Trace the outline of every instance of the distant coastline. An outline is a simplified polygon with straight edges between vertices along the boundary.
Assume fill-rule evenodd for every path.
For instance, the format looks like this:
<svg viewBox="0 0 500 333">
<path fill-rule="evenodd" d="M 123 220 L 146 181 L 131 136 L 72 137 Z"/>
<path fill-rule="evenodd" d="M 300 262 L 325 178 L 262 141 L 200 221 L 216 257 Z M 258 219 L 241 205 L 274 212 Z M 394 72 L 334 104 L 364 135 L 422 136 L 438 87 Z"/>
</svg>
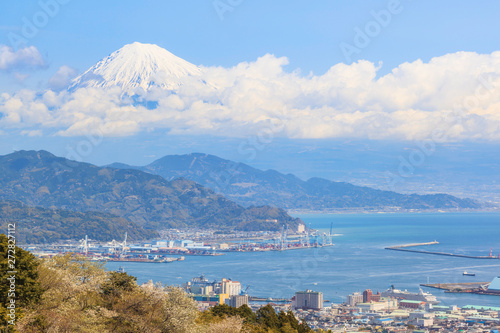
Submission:
<svg viewBox="0 0 500 333">
<path fill-rule="evenodd" d="M 396 214 L 401 213 L 401 214 L 424 213 L 493 213 L 500 212 L 500 207 L 488 207 L 490 208 L 468 209 L 404 209 L 376 208 L 333 208 L 317 210 L 311 209 L 287 209 L 288 214 L 292 215 L 311 214 L 354 214 Z"/>
</svg>

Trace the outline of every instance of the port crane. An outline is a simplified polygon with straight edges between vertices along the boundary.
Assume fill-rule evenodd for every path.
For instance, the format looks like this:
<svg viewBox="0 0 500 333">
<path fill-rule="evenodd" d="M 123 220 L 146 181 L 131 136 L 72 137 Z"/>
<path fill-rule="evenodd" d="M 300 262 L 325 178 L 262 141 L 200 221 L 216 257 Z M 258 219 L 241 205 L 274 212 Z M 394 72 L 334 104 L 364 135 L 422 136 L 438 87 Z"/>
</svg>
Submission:
<svg viewBox="0 0 500 333">
<path fill-rule="evenodd" d="M 285 230 L 285 225 L 282 226 L 281 239 L 281 250 L 286 249 L 287 245 L 287 239 L 288 225 L 287 225 Z"/>
<path fill-rule="evenodd" d="M 330 225 L 329 240 L 329 244 L 333 244 L 333 232 L 332 234 L 333 228 L 333 223 L 332 221 Z"/>
<path fill-rule="evenodd" d="M 309 223 L 309 228 L 307 228 L 307 237 L 306 235 L 307 239 L 306 237 L 307 245 L 310 246 L 311 246 L 311 223 Z"/>
<path fill-rule="evenodd" d="M 121 243 L 122 247 L 122 254 L 125 254 L 126 252 L 127 237 L 128 235 L 126 231 L 125 233 L 124 240 L 122 244 Z"/>
<path fill-rule="evenodd" d="M 109 244 L 110 244 L 110 248 L 112 248 L 112 252 L 115 253 L 119 252 L 116 250 L 121 247 L 121 254 L 125 254 L 127 249 L 127 241 L 128 235 L 126 231 L 125 233 L 123 242 L 120 243 L 113 239 Z"/>
<path fill-rule="evenodd" d="M 248 295 L 248 289 L 250 289 L 251 285 L 247 285 L 245 289 L 241 291 L 241 295 Z"/>
<path fill-rule="evenodd" d="M 79 247 L 82 248 L 85 255 L 86 257 L 88 254 L 88 247 L 89 249 L 88 241 L 88 237 L 89 236 L 85 235 L 85 238 L 79 241 L 80 242 Z"/>
</svg>

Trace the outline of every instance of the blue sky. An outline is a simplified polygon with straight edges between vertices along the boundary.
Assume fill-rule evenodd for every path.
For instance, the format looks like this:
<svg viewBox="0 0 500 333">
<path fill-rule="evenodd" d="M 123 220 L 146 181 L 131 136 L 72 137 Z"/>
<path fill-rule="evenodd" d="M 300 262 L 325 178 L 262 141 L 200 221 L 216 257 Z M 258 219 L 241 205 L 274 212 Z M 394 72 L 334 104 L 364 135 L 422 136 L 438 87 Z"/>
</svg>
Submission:
<svg viewBox="0 0 500 333">
<path fill-rule="evenodd" d="M 70 151 L 90 142 L 86 131 L 114 121 L 105 108 L 95 111 L 104 104 L 125 116 L 129 124 L 114 123 L 115 131 L 103 131 L 99 143 L 91 142 L 90 152 L 78 155 L 81 160 L 101 164 L 119 161 L 141 165 L 169 153 L 208 152 L 263 167 L 285 167 L 297 153 L 309 151 L 308 159 L 327 165 L 337 157 L 357 164 L 344 144 L 355 144 L 360 157 L 377 149 L 378 173 L 385 156 L 395 173 L 400 157 L 425 142 L 459 144 L 449 151 L 464 154 L 473 147 L 491 157 L 500 139 L 500 25 L 500 2 L 387 0 L 359 1 L 222 0 L 198 1 L 108 1 L 42 0 L 1 3 L 0 12 L 0 155 L 20 149 L 44 149 L 70 158 Z M 160 118 L 149 119 L 151 111 L 113 103 L 119 96 L 92 90 L 78 95 L 52 90 L 49 80 L 62 69 L 71 74 L 82 73 L 101 59 L 125 45 L 136 41 L 155 44 L 194 64 L 204 66 L 224 87 L 224 95 L 200 90 L 198 100 L 178 93 L 181 109 L 169 108 L 170 99 L 159 104 Z M 370 168 L 361 168 L 357 180 L 371 185 L 377 180 L 365 178 Z M 330 176 L 349 181 L 349 173 L 336 170 Z M 475 154 L 467 167 L 469 175 L 481 158 Z M 305 177 L 315 175 L 309 166 L 295 172 Z M 206 101 L 223 95 L 228 98 L 207 106 Z M 426 167 L 431 170 L 435 156 L 426 160 Z M 261 136 L 270 128 L 276 128 L 267 139 Z M 23 46 L 12 39 L 21 37 L 27 43 Z M 445 133 L 444 137 L 435 138 L 436 129 Z M 499 162 L 486 161 L 492 169 Z M 359 30 L 366 35 L 360 44 Z M 202 101 L 207 108 L 197 108 Z M 256 156 L 249 159 L 252 148 Z M 36 32 L 28 29 L 35 24 Z"/>
<path fill-rule="evenodd" d="M 242 61 L 251 61 L 267 53 L 288 57 L 291 69 L 300 68 L 304 74 L 312 71 L 316 74 L 322 74 L 334 64 L 346 61 L 339 46 L 342 42 L 351 43 L 355 35 L 354 27 L 362 28 L 373 19 L 372 11 L 378 12 L 387 8 L 391 1 L 277 1 L 249 0 L 233 1 L 232 10 L 224 11 L 222 21 L 214 5 L 215 1 L 73 1 L 61 5 L 57 13 L 29 42 L 37 47 L 48 62 L 47 68 L 32 74 L 33 78 L 24 84 L 35 87 L 55 73 L 60 66 L 67 65 L 83 71 L 108 54 L 133 41 L 156 44 L 195 64 L 227 66 L 233 66 Z M 468 2 L 446 1 L 417 1 L 401 0 L 399 7 L 403 9 L 400 14 L 393 15 L 390 22 L 353 60 L 364 59 L 377 63 L 383 61 L 383 72 L 389 71 L 401 63 L 418 59 L 426 61 L 433 57 L 460 51 L 472 51 L 480 53 L 489 53 L 496 50 L 500 41 L 498 16 L 500 5 L 497 1 Z M 0 17 L 1 27 L 0 44 L 10 45 L 8 32 L 20 33 L 24 17 L 31 21 L 36 13 L 43 9 L 37 1 L 3 2 Z M 15 89 L 9 76 L 4 74 L 0 77 L 2 89 Z M 219 1 L 228 4 L 228 0 Z"/>
</svg>

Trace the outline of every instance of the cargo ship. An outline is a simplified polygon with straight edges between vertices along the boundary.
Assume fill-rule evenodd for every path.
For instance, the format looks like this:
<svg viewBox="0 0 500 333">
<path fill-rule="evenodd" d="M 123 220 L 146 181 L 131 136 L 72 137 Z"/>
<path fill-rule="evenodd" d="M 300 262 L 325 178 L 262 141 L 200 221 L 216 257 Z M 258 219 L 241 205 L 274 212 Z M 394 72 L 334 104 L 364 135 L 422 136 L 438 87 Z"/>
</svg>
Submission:
<svg viewBox="0 0 500 333">
<path fill-rule="evenodd" d="M 464 276 L 475 276 L 475 273 L 472 273 L 465 271 L 463 273 Z"/>
<path fill-rule="evenodd" d="M 432 293 L 425 292 L 420 289 L 418 293 L 413 293 L 406 290 L 403 291 L 398 289 L 395 289 L 393 285 L 390 288 L 380 294 L 383 297 L 391 297 L 395 298 L 399 300 L 409 300 L 420 301 L 425 302 L 429 304 L 439 304 L 439 301 L 437 301 L 436 297 L 431 294 Z"/>
</svg>

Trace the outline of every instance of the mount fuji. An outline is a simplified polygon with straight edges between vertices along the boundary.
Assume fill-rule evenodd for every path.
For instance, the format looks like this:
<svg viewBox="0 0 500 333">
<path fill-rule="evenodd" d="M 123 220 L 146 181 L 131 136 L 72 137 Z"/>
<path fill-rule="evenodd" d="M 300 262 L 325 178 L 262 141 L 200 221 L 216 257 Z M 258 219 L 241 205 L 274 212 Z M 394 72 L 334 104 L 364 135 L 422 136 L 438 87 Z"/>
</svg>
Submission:
<svg viewBox="0 0 500 333">
<path fill-rule="evenodd" d="M 118 86 L 125 92 L 132 93 L 141 88 L 147 91 L 154 87 L 156 87 L 167 90 L 174 90 L 180 87 L 187 77 L 201 77 L 202 72 L 201 68 L 178 57 L 166 50 L 154 44 L 146 44 L 136 42 L 126 45 L 104 58 L 81 75 L 74 79 L 68 89 L 73 91 L 79 88 L 88 87 L 108 88 Z"/>
</svg>

